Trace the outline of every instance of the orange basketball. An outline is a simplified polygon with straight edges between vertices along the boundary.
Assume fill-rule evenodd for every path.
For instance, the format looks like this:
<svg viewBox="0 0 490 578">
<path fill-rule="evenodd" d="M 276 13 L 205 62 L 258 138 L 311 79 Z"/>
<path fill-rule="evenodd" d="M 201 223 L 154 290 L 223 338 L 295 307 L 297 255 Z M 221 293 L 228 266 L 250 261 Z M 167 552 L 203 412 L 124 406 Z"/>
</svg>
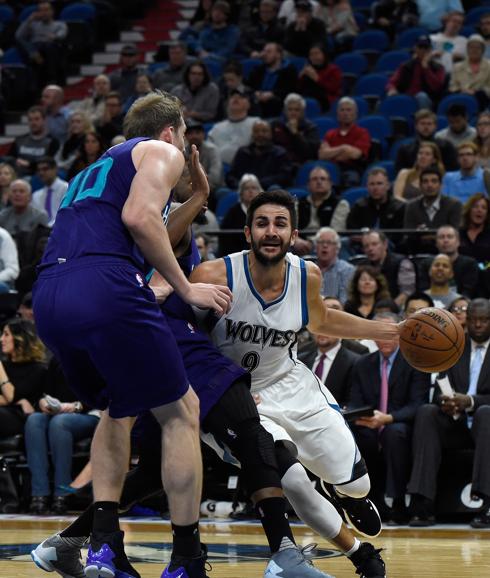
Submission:
<svg viewBox="0 0 490 578">
<path fill-rule="evenodd" d="M 403 355 L 409 364 L 420 371 L 431 373 L 447 370 L 458 361 L 463 352 L 465 341 L 464 331 L 458 320 L 449 311 L 429 306 L 418 311 L 407 319 L 403 326 L 400 336 L 400 348 Z"/>
</svg>

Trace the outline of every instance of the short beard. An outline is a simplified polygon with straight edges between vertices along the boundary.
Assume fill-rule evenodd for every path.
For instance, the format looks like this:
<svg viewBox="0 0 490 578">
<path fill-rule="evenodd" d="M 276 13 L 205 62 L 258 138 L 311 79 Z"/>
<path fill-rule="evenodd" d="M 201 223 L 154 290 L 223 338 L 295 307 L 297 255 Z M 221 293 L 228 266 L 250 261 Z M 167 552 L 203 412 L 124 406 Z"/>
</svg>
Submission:
<svg viewBox="0 0 490 578">
<path fill-rule="evenodd" d="M 252 252 L 254 256 L 259 263 L 265 267 L 271 267 L 281 262 L 287 253 L 288 249 L 281 248 L 281 251 L 275 256 L 271 257 L 267 257 L 262 254 L 258 246 L 252 238 L 251 241 L 251 246 Z"/>
</svg>

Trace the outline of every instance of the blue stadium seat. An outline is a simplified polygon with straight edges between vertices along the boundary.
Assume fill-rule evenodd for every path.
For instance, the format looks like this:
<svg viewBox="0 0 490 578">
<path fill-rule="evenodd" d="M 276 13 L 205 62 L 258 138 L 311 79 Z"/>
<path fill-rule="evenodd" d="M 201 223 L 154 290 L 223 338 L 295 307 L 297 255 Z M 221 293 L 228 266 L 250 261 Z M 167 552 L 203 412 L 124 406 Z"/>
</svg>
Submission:
<svg viewBox="0 0 490 578">
<path fill-rule="evenodd" d="M 437 131 L 444 129 L 448 127 L 448 120 L 446 116 L 444 115 L 437 115 Z"/>
<path fill-rule="evenodd" d="M 15 13 L 13 9 L 9 6 L 7 5 L 0 5 L 0 22 L 4 24 L 11 22 L 15 17 Z"/>
<path fill-rule="evenodd" d="M 307 59 L 303 57 L 295 56 L 288 56 L 285 60 L 286 65 L 287 64 L 291 64 L 295 66 L 298 72 L 298 73 L 303 69 L 307 62 Z"/>
<path fill-rule="evenodd" d="M 378 108 L 378 113 L 389 119 L 392 124 L 393 134 L 407 135 L 411 133 L 413 128 L 413 121 L 415 113 L 418 109 L 418 104 L 414 97 L 407 95 L 394 95 L 388 97 L 381 101 Z"/>
<path fill-rule="evenodd" d="M 80 20 L 88 22 L 94 20 L 96 16 L 96 10 L 94 5 L 77 2 L 76 3 L 70 4 L 64 7 L 60 12 L 59 19 L 63 21 L 69 21 Z"/>
<path fill-rule="evenodd" d="M 394 181 L 396 177 L 395 170 L 394 161 L 390 160 L 380 160 L 382 161 L 375 162 L 369 165 L 364 172 L 362 177 L 361 186 L 366 187 L 368 174 L 370 170 L 378 167 L 382 167 L 387 171 L 390 181 Z"/>
<path fill-rule="evenodd" d="M 224 217 L 230 208 L 238 202 L 239 198 L 237 191 L 231 191 L 220 199 L 217 204 L 215 214 L 220 225 Z"/>
<path fill-rule="evenodd" d="M 374 72 L 380 73 L 391 74 L 403 63 L 411 58 L 409 51 L 399 50 L 393 50 L 385 53 L 380 56 L 374 68 Z"/>
<path fill-rule="evenodd" d="M 476 7 L 469 10 L 466 14 L 465 18 L 465 22 L 464 22 L 466 26 L 474 26 L 478 24 L 481 17 L 485 14 L 490 14 L 490 6 L 479 6 L 481 7 Z"/>
<path fill-rule="evenodd" d="M 302 187 L 306 185 L 308 181 L 309 174 L 313 168 L 319 166 L 327 170 L 330 175 L 333 185 L 339 185 L 340 181 L 340 173 L 339 169 L 337 165 L 329 161 L 319 160 L 314 161 L 309 161 L 303 164 L 298 171 L 296 178 L 294 183 L 295 187 Z"/>
<path fill-rule="evenodd" d="M 207 136 L 209 132 L 213 127 L 215 123 L 213 122 L 206 122 L 208 123 L 203 123 L 203 129 L 204 127 L 205 135 Z"/>
<path fill-rule="evenodd" d="M 389 160 L 396 161 L 396 158 L 398 150 L 401 145 L 407 144 L 413 141 L 413 140 L 412 136 L 408 138 L 402 139 L 395 141 L 391 147 L 389 154 Z"/>
<path fill-rule="evenodd" d="M 474 26 L 466 26 L 466 25 L 462 27 L 460 31 L 460 35 L 464 36 L 468 38 L 471 35 L 477 32 Z M 490 13 L 490 6 L 488 9 L 488 13 Z"/>
<path fill-rule="evenodd" d="M 371 97 L 375 96 L 380 99 L 386 95 L 386 86 L 389 79 L 386 74 L 372 73 L 359 78 L 354 89 L 354 93 L 356 96 Z"/>
<path fill-rule="evenodd" d="M 38 9 L 38 8 L 37 4 L 31 4 L 26 6 L 21 10 L 21 11 L 19 15 L 19 21 L 22 22 L 28 18 L 32 13 Z"/>
<path fill-rule="evenodd" d="M 358 118 L 369 114 L 369 106 L 367 101 L 361 96 L 349 96 L 356 102 L 358 109 Z M 338 103 L 340 99 L 333 102 L 329 111 L 329 115 L 336 118 L 336 114 Z"/>
<path fill-rule="evenodd" d="M 219 61 L 215 59 L 209 58 L 204 58 L 203 61 L 207 68 L 210 75 L 214 80 L 219 79 L 222 75 L 223 68 L 223 64 Z"/>
<path fill-rule="evenodd" d="M 306 103 L 305 116 L 309 119 L 319 116 L 321 113 L 321 107 L 319 103 L 315 98 L 305 97 L 304 99 Z"/>
<path fill-rule="evenodd" d="M 429 31 L 425 28 L 421 27 L 408 28 L 410 29 L 405 30 L 398 35 L 395 41 L 395 45 L 396 49 L 412 49 L 418 37 L 422 35 L 428 35 Z"/>
<path fill-rule="evenodd" d="M 309 119 L 317 126 L 318 132 L 321 138 L 330 130 L 338 127 L 338 123 L 333 117 L 329 116 L 320 116 Z"/>
<path fill-rule="evenodd" d="M 477 100 L 473 96 L 466 94 L 458 93 L 456 94 L 452 94 L 443 98 L 440 102 L 437 109 L 437 115 L 444 115 L 450 105 L 455 103 L 464 105 L 467 110 L 469 118 L 478 114 L 479 108 Z"/>
<path fill-rule="evenodd" d="M 148 70 L 149 74 L 153 75 L 157 70 L 163 69 L 168 67 L 168 62 L 158 61 L 160 62 L 155 62 L 148 65 Z"/>
<path fill-rule="evenodd" d="M 364 13 L 357 11 L 353 13 L 354 18 L 358 27 L 360 31 L 363 31 L 367 28 L 368 24 L 368 19 Z"/>
<path fill-rule="evenodd" d="M 384 116 L 380 115 L 371 115 L 360 118 L 356 124 L 368 130 L 372 138 L 382 141 L 387 139 L 392 136 L 392 129 L 390 121 Z"/>
<path fill-rule="evenodd" d="M 371 8 L 371 6 L 375 0 L 351 0 L 351 5 L 353 10 L 360 10 L 368 12 Z"/>
<path fill-rule="evenodd" d="M 342 70 L 343 74 L 350 74 L 358 76 L 365 72 L 368 68 L 368 60 L 363 54 L 359 53 L 343 53 L 334 60 L 334 64 L 335 64 Z"/>
<path fill-rule="evenodd" d="M 388 36 L 384 31 L 378 30 L 366 30 L 355 37 L 353 44 L 353 50 L 360 52 L 366 56 L 371 67 L 372 66 L 380 54 L 388 49 L 390 45 L 390 40 Z"/>
<path fill-rule="evenodd" d="M 364 187 L 355 187 L 344 190 L 341 195 L 342 199 L 346 200 L 351 206 L 359 199 L 368 195 L 368 190 Z"/>
<path fill-rule="evenodd" d="M 17 48 L 11 47 L 5 51 L 1 60 L 3 65 L 12 64 L 25 64 L 20 53 Z"/>
<path fill-rule="evenodd" d="M 309 193 L 308 190 L 304 188 L 293 187 L 287 189 L 290 193 L 298 199 L 306 197 Z"/>
<path fill-rule="evenodd" d="M 262 60 L 259 58 L 244 58 L 244 59 L 240 61 L 242 67 L 243 73 L 243 77 L 246 78 L 248 77 L 252 69 L 262 64 Z"/>
</svg>

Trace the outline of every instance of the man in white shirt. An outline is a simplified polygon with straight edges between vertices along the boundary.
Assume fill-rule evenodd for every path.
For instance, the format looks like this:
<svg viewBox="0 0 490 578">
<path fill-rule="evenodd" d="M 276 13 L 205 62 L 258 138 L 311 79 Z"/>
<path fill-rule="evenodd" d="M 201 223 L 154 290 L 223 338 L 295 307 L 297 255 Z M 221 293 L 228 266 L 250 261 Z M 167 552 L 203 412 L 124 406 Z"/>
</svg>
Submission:
<svg viewBox="0 0 490 578">
<path fill-rule="evenodd" d="M 19 274 L 19 268 L 18 253 L 16 245 L 13 239 L 6 229 L 0 228 L 0 293 L 5 293 L 14 288 L 14 283 Z"/>
<path fill-rule="evenodd" d="M 443 18 L 444 26 L 443 31 L 430 35 L 433 48 L 433 55 L 444 67 L 450 75 L 454 63 L 465 59 L 467 38 L 459 34 L 464 22 L 464 13 L 457 11 L 451 11 Z"/>
<path fill-rule="evenodd" d="M 44 185 L 41 189 L 34 191 L 32 196 L 31 205 L 38 209 L 46 212 L 48 216 L 48 226 L 53 227 L 58 209 L 68 187 L 68 183 L 57 176 L 57 166 L 55 160 L 51 157 L 45 156 L 40 159 L 37 164 L 37 172 Z"/>
</svg>

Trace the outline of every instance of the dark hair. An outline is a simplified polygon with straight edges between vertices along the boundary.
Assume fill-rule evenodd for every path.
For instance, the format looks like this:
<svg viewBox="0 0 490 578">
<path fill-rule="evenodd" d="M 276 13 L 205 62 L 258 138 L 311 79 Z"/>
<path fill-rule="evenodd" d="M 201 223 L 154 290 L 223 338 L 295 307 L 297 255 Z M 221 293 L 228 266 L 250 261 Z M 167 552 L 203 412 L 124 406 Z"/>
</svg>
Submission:
<svg viewBox="0 0 490 578">
<path fill-rule="evenodd" d="M 363 230 L 362 233 L 362 237 L 372 234 L 377 234 L 381 242 L 384 243 L 388 241 L 388 239 L 386 235 L 383 231 L 376 229 L 372 228 L 374 229 Z"/>
<path fill-rule="evenodd" d="M 432 166 L 427 167 L 421 171 L 420 176 L 420 181 L 422 181 L 423 177 L 426 175 L 432 175 L 434 174 L 438 176 L 440 181 L 442 182 L 442 176 L 441 172 L 437 166 L 436 165 L 432 165 Z"/>
<path fill-rule="evenodd" d="M 470 298 L 463 295 L 460 295 L 451 302 L 447 308 L 447 310 L 451 312 L 452 309 L 458 301 L 464 300 L 469 306 L 469 304 L 471 301 L 471 299 Z"/>
<path fill-rule="evenodd" d="M 57 168 L 57 164 L 54 158 L 50 156 L 41 156 L 36 162 L 36 167 L 39 167 L 39 165 L 44 164 L 48 165 L 50 169 Z"/>
<path fill-rule="evenodd" d="M 420 291 L 416 291 L 414 292 L 408 296 L 404 306 L 404 311 L 406 311 L 408 307 L 409 302 L 415 300 L 421 300 L 426 301 L 429 307 L 434 307 L 434 302 L 432 298 L 427 294 L 424 292 Z"/>
<path fill-rule="evenodd" d="M 490 302 L 488 299 L 484 298 L 476 298 L 472 300 L 469 303 L 467 311 L 467 315 L 470 316 L 473 312 L 474 309 L 477 309 L 482 307 L 488 310 L 490 310 Z"/>
<path fill-rule="evenodd" d="M 308 50 L 308 61 L 309 59 L 309 52 L 314 48 L 319 49 L 322 53 L 324 56 L 324 66 L 325 66 L 330 63 L 330 58 L 327 46 L 321 43 L 318 43 L 311 45 Z"/>
<path fill-rule="evenodd" d="M 225 65 L 223 69 L 223 75 L 226 73 L 233 73 L 241 77 L 243 76 L 243 68 L 242 63 L 236 60 L 229 60 Z"/>
<path fill-rule="evenodd" d="M 446 112 L 446 116 L 457 117 L 455 116 L 462 117 L 467 117 L 468 115 L 467 109 L 465 105 L 458 103 L 454 103 L 450 105 L 449 105 Z"/>
<path fill-rule="evenodd" d="M 293 196 L 287 191 L 280 189 L 275 189 L 261 193 L 253 199 L 247 211 L 246 222 L 247 227 L 251 228 L 255 211 L 260 207 L 266 204 L 273 204 L 281 206 L 287 209 L 290 215 L 291 223 L 293 229 L 297 229 L 297 216 L 295 200 Z"/>
<path fill-rule="evenodd" d="M 490 226 L 490 200 L 484 193 L 480 192 L 474 194 L 468 199 L 464 205 L 463 210 L 462 218 L 463 222 L 463 229 L 466 230 L 469 228 L 470 222 L 470 214 L 473 207 L 478 201 L 483 200 L 487 203 L 487 217 L 485 223 L 486 228 Z"/>
<path fill-rule="evenodd" d="M 42 114 L 40 115 L 44 118 L 46 118 L 46 113 L 44 109 L 41 106 L 37 105 L 33 105 L 35 106 L 31 106 L 27 111 L 27 115 L 37 113 Z"/>
<path fill-rule="evenodd" d="M 379 309 L 388 309 L 392 313 L 398 315 L 400 311 L 399 307 L 394 300 L 390 298 L 388 299 L 384 298 L 379 300 L 375 302 L 374 309 L 375 315 Z"/>
<path fill-rule="evenodd" d="M 9 328 L 12 334 L 14 342 L 15 362 L 31 362 L 35 361 L 40 362 L 44 361 L 45 357 L 45 347 L 37 335 L 36 328 L 34 322 L 20 318 L 14 318 L 7 321 L 5 325 Z"/>
<path fill-rule="evenodd" d="M 106 101 L 111 98 L 117 98 L 120 104 L 122 104 L 122 100 L 121 95 L 118 91 L 111 91 L 106 95 L 105 99 Z"/>
<path fill-rule="evenodd" d="M 186 86 L 189 87 L 189 80 L 190 72 L 191 68 L 197 66 L 201 68 L 204 74 L 202 86 L 205 86 L 209 84 L 211 80 L 211 77 L 208 69 L 205 63 L 201 60 L 195 60 L 190 62 L 186 68 L 183 77 L 183 81 Z"/>
<path fill-rule="evenodd" d="M 377 288 L 375 295 L 375 303 L 382 299 L 391 299 L 386 278 L 378 269 L 370 265 L 359 265 L 356 269 L 349 285 L 348 294 L 348 302 L 356 307 L 356 308 L 360 306 L 361 302 L 360 294 L 358 288 L 358 283 L 360 278 L 363 273 L 366 273 L 376 280 Z"/>
</svg>

